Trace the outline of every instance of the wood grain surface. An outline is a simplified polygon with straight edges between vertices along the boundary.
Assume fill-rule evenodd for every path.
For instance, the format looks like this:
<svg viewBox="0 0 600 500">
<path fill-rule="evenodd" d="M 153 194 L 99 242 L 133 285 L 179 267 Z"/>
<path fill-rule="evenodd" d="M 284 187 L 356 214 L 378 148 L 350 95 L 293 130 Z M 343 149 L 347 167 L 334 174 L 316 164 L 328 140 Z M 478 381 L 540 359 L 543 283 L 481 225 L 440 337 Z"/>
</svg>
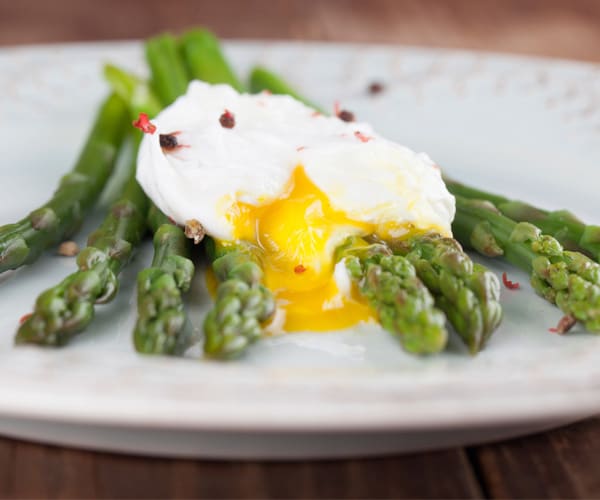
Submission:
<svg viewBox="0 0 600 500">
<path fill-rule="evenodd" d="M 277 463 L 154 459 L 66 449 L 0 438 L 0 498 L 193 498 L 591 498 L 600 497 L 600 419 L 590 419 L 561 429 L 495 444 L 401 456 L 359 460 Z M 51 0 L 0 0 L 0 45 L 110 39 L 142 38 L 162 30 L 180 31 L 189 26 L 203 23 L 223 37 L 238 38 L 304 39 L 395 43 L 493 50 L 600 61 L 600 0 L 303 0 L 285 1 L 269 0 L 203 1 L 181 0 Z"/>
</svg>

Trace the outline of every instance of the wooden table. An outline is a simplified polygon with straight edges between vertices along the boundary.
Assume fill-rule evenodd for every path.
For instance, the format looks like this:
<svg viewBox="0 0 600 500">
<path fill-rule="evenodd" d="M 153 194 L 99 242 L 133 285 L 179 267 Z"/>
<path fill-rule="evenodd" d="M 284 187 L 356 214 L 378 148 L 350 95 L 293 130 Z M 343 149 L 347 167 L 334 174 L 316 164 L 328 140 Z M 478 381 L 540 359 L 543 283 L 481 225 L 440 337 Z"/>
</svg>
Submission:
<svg viewBox="0 0 600 500">
<path fill-rule="evenodd" d="M 600 497 L 600 419 L 592 419 L 554 431 L 501 443 L 395 457 L 358 460 L 286 463 L 193 461 L 142 458 L 64 449 L 0 438 L 0 497 L 208 497 L 351 498 L 366 497 Z M 190 0 L 108 0 L 100 2 L 73 0 L 33 1 L 0 0 L 0 45 L 107 39 L 141 38 L 166 29 L 176 30 L 199 23 L 210 27 L 223 37 L 246 38 L 276 38 L 368 41 L 469 48 L 537 54 L 600 61 L 600 2 L 593 0 L 363 0 L 297 1 L 249 0 L 201 2 Z"/>
</svg>

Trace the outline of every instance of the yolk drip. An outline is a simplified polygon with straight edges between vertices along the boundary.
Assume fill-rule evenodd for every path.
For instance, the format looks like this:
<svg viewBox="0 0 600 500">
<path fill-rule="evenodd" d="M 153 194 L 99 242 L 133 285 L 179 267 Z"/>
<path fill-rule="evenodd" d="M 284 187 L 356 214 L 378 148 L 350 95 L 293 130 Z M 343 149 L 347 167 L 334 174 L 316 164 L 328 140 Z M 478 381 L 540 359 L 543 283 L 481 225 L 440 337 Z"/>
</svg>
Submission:
<svg viewBox="0 0 600 500">
<path fill-rule="evenodd" d="M 334 268 L 333 255 L 336 247 L 348 236 L 373 233 L 372 225 L 351 220 L 344 213 L 334 209 L 325 194 L 316 187 L 300 165 L 294 170 L 285 195 L 268 204 L 257 207 L 249 204 L 238 202 L 231 206 L 227 216 L 235 229 L 235 239 L 256 242 L 263 252 L 263 265 L 265 273 L 265 285 L 274 292 L 279 308 L 285 312 L 284 331 L 324 331 L 344 328 L 373 318 L 373 313 L 353 290 L 342 294 L 333 275 Z"/>
</svg>

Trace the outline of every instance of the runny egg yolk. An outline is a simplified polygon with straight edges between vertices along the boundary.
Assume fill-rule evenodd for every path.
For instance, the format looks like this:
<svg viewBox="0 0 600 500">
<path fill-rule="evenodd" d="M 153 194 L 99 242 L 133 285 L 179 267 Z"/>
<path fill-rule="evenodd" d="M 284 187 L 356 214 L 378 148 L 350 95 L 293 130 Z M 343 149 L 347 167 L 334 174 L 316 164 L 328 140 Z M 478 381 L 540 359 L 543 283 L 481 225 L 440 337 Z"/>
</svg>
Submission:
<svg viewBox="0 0 600 500">
<path fill-rule="evenodd" d="M 286 331 L 327 331 L 349 327 L 359 322 L 375 319 L 375 315 L 353 287 L 341 290 L 334 276 L 335 263 L 333 259 L 336 248 L 349 236 L 399 231 L 405 235 L 414 232 L 414 226 L 408 223 L 383 228 L 374 224 L 353 220 L 343 212 L 333 208 L 328 198 L 310 179 L 301 165 L 294 169 L 283 196 L 268 203 L 258 206 L 238 201 L 230 204 L 226 215 L 234 230 L 234 237 L 239 240 L 255 243 L 262 251 L 262 260 L 265 286 L 275 294 L 278 308 L 285 313 L 283 325 L 276 325 Z"/>
<path fill-rule="evenodd" d="M 237 202 L 230 206 L 227 216 L 233 226 L 236 239 L 256 243 L 261 250 L 265 284 L 275 295 L 278 308 L 285 313 L 282 327 L 283 331 L 324 331 L 344 328 L 374 318 L 372 311 L 354 290 L 342 292 L 335 281 L 333 255 L 336 247 L 347 237 L 354 234 L 368 234 L 372 229 L 369 224 L 352 221 L 343 213 L 333 209 L 327 197 L 308 177 L 302 167 L 298 166 L 294 170 L 283 196 L 265 205 L 256 206 L 241 202 Z"/>
</svg>

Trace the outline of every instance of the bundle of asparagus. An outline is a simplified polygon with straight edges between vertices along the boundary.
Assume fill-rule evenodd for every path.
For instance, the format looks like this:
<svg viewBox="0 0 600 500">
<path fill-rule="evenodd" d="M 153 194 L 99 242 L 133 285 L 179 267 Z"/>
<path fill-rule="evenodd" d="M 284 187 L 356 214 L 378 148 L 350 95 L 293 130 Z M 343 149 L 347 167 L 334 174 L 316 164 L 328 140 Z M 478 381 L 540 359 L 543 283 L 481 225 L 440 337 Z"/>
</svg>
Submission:
<svg viewBox="0 0 600 500">
<path fill-rule="evenodd" d="M 350 238 L 336 250 L 336 261 L 344 263 L 356 288 L 376 313 L 382 326 L 397 337 L 407 353 L 430 354 L 443 350 L 447 341 L 446 318 L 473 354 L 480 350 L 500 323 L 499 282 L 495 275 L 469 258 L 459 242 L 488 256 L 500 256 L 532 273 L 533 289 L 565 311 L 563 331 L 579 320 L 591 331 L 600 331 L 600 266 L 580 253 L 564 250 L 559 242 L 598 258 L 600 247 L 600 227 L 586 226 L 566 212 L 548 212 L 447 180 L 448 189 L 457 196 L 457 215 L 452 228 L 458 240 L 434 234 L 419 234 L 406 239 L 383 241 L 373 238 Z M 94 304 L 106 303 L 115 296 L 119 285 L 118 276 L 148 227 L 154 234 L 154 257 L 151 266 L 138 275 L 138 317 L 134 332 L 134 345 L 139 352 L 157 354 L 181 354 L 189 341 L 190 326 L 183 302 L 183 294 L 189 289 L 194 273 L 191 243 L 182 227 L 177 226 L 148 201 L 135 180 L 135 165 L 132 157 L 128 183 L 98 230 L 90 235 L 87 246 L 78 257 L 79 270 L 39 297 L 33 314 L 19 327 L 16 342 L 61 346 L 93 320 Z M 61 183 L 52 200 L 18 223 L 0 227 L 0 272 L 33 262 L 43 251 L 73 233 L 105 184 L 125 135 L 126 123 L 142 113 L 152 116 L 185 92 L 189 80 L 196 78 L 212 83 L 227 83 L 240 92 L 244 88 L 228 64 L 215 37 L 205 30 L 192 30 L 177 40 L 168 34 L 156 37 L 146 42 L 146 57 L 151 70 L 150 84 L 111 65 L 105 71 L 114 93 L 103 105 L 76 167 Z M 207 238 L 205 247 L 218 283 L 214 305 L 204 321 L 204 350 L 208 357 L 228 359 L 241 355 L 247 347 L 265 334 L 265 326 L 275 312 L 274 295 L 264 286 L 260 249 L 242 241 L 233 244 Z M 250 91 L 289 94 L 313 107 L 280 78 L 264 68 L 255 68 L 250 75 Z"/>
<path fill-rule="evenodd" d="M 145 231 L 148 208 L 148 200 L 135 179 L 137 148 L 141 137 L 136 135 L 131 153 L 129 179 L 118 201 L 110 207 L 109 213 L 99 228 L 88 239 L 88 245 L 79 255 L 77 261 L 79 270 L 66 278 L 59 284 L 40 295 L 33 311 L 19 327 L 15 342 L 57 346 L 66 344 L 75 334 L 81 332 L 94 318 L 94 305 L 109 302 L 115 297 L 119 286 L 118 275 L 131 257 L 134 249 L 140 242 Z M 174 228 L 162 231 L 163 236 L 155 238 L 157 249 L 153 268 L 140 279 L 138 303 L 143 314 L 135 329 L 136 347 L 142 351 L 172 353 L 181 343 L 180 339 L 185 321 L 175 321 L 173 314 L 164 313 L 160 325 L 167 326 L 166 333 L 147 317 L 158 308 L 149 308 L 145 296 L 160 295 L 158 288 L 168 297 L 169 280 L 159 278 L 156 274 L 186 274 L 185 278 L 180 278 L 175 286 L 177 292 L 188 289 L 193 273 L 193 264 L 187 258 L 186 241 L 181 229 Z M 174 43 L 173 37 L 165 36 L 150 40 L 147 44 L 147 57 L 152 70 L 153 82 L 160 95 L 160 101 L 143 81 L 113 66 L 107 66 L 105 74 L 115 93 L 112 99 L 119 103 L 124 113 L 112 131 L 122 133 L 117 139 L 122 140 L 128 116 L 132 118 L 141 113 L 153 115 L 186 89 L 187 79 L 174 84 L 178 59 L 177 51 L 173 51 Z M 156 226 L 156 221 L 166 222 L 166 218 L 155 216 L 149 218 L 150 226 Z M 165 301 L 153 301 L 166 308 Z M 175 254 L 169 258 L 163 258 L 166 253 Z M 151 227 L 159 233 L 161 228 Z"/>
</svg>

